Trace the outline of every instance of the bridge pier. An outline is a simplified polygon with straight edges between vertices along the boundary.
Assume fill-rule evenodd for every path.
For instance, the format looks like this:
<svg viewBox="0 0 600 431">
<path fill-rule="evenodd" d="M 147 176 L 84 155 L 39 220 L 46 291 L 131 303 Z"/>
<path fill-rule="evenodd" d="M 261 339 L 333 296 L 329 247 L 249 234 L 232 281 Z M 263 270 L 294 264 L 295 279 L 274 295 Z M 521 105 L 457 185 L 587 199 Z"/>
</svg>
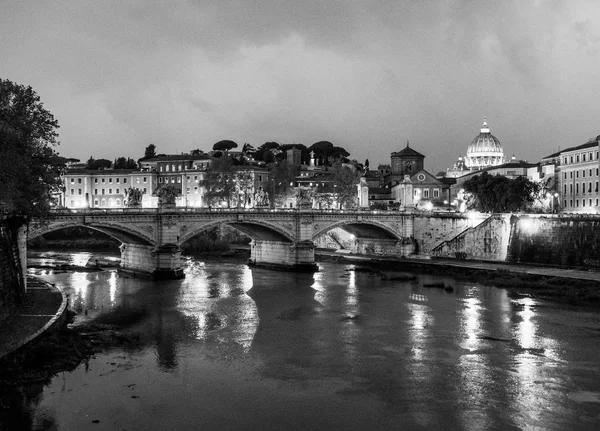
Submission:
<svg viewBox="0 0 600 431">
<path fill-rule="evenodd" d="M 183 268 L 181 262 L 181 249 L 177 246 L 173 244 L 168 244 L 157 247 L 146 245 L 123 243 L 120 248 L 121 250 L 121 265 L 118 271 L 135 276 L 146 277 L 154 279 L 173 279 L 184 278 Z"/>
<path fill-rule="evenodd" d="M 319 270 L 315 263 L 314 256 L 314 251 L 315 247 L 312 241 L 299 241 L 294 243 L 288 242 L 253 240 L 251 243 L 251 254 L 249 264 L 253 266 L 275 269 L 289 270 L 300 272 L 307 272 Z"/>
</svg>

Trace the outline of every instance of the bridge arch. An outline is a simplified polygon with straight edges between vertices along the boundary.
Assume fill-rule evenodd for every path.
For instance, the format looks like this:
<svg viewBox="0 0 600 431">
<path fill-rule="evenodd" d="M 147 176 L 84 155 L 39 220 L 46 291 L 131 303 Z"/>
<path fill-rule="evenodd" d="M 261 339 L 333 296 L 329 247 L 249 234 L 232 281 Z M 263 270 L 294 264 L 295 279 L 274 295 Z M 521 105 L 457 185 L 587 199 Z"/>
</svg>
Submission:
<svg viewBox="0 0 600 431">
<path fill-rule="evenodd" d="M 359 221 L 355 220 L 342 220 L 317 228 L 312 238 L 313 242 L 318 237 L 336 228 L 340 228 L 350 233 L 359 239 L 401 240 L 403 234 L 396 228 L 376 220 L 363 220 Z"/>
<path fill-rule="evenodd" d="M 111 223 L 85 223 L 78 220 L 76 221 L 62 221 L 40 225 L 31 226 L 28 235 L 28 239 L 34 239 L 44 234 L 74 227 L 80 227 L 101 232 L 125 244 L 132 244 L 145 245 L 149 246 L 154 244 L 154 240 L 150 237 L 134 230 L 129 226 L 122 226 Z"/>
<path fill-rule="evenodd" d="M 206 222 L 195 223 L 190 227 L 186 227 L 185 232 L 181 234 L 177 243 L 180 246 L 189 240 L 201 233 L 222 224 L 228 225 L 250 237 L 252 240 L 269 241 L 286 242 L 293 243 L 294 239 L 291 232 L 287 231 L 282 227 L 258 220 L 245 221 L 231 220 L 223 219 L 225 220 L 213 220 Z"/>
</svg>

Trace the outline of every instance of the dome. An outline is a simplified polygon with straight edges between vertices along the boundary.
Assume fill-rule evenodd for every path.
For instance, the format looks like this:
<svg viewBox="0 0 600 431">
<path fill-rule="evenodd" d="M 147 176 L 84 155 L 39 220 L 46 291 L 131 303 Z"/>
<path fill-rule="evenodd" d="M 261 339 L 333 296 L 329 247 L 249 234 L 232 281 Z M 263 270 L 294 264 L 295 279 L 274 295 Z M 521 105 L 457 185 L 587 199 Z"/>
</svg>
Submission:
<svg viewBox="0 0 600 431">
<path fill-rule="evenodd" d="M 503 149 L 499 141 L 495 136 L 491 134 L 486 120 L 484 119 L 480 134 L 472 141 L 468 148 L 466 157 L 465 158 L 465 165 L 471 169 L 483 169 L 491 166 L 495 166 L 504 163 L 504 156 Z"/>
</svg>

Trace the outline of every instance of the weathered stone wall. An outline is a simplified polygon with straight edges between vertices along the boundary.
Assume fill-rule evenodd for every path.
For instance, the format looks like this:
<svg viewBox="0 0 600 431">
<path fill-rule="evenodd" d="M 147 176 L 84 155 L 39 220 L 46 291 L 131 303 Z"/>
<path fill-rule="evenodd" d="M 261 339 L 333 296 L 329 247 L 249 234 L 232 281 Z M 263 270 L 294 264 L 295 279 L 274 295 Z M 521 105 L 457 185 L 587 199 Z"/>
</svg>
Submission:
<svg viewBox="0 0 600 431">
<path fill-rule="evenodd" d="M 25 281 L 24 272 L 26 263 L 24 235 L 24 227 L 18 228 L 10 218 L 4 217 L 0 221 L 0 320 L 6 318 L 24 298 L 25 290 Z"/>
<path fill-rule="evenodd" d="M 468 259 L 502 261 L 506 261 L 511 229 L 511 221 L 509 215 L 493 215 L 476 226 L 468 228 L 458 235 L 451 239 L 443 242 L 434 248 L 431 252 L 431 256 L 442 257 L 446 257 L 462 259 Z"/>
<path fill-rule="evenodd" d="M 543 264 L 600 268 L 600 217 L 589 215 L 553 215 L 511 217 L 511 238 L 507 260 L 511 262 L 518 262 Z"/>
<path fill-rule="evenodd" d="M 414 215 L 413 226 L 415 245 L 415 253 L 420 254 L 429 254 L 434 248 L 442 243 L 455 237 L 466 229 L 476 227 L 486 219 L 489 215 L 481 214 L 470 215 L 459 213 L 423 213 Z"/>
</svg>

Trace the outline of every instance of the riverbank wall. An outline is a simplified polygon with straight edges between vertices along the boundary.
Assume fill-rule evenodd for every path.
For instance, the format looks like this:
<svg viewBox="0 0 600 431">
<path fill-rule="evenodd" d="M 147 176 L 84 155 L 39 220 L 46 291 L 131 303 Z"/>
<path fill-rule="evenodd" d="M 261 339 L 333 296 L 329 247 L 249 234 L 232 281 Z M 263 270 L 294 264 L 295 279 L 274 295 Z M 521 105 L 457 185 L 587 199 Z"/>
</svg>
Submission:
<svg viewBox="0 0 600 431">
<path fill-rule="evenodd" d="M 26 291 L 26 229 L 19 218 L 3 215 L 0 218 L 0 322 L 8 317 L 15 309 L 19 305 L 23 302 Z"/>
<path fill-rule="evenodd" d="M 494 214 L 484 215 L 470 225 L 461 218 L 455 221 L 450 218 L 439 218 L 433 217 L 429 223 L 444 225 L 447 232 L 455 228 L 455 235 L 438 243 L 429 249 L 424 251 L 433 257 L 493 261 L 575 267 L 595 269 L 600 268 L 600 216 L 594 215 L 554 214 Z"/>
</svg>

